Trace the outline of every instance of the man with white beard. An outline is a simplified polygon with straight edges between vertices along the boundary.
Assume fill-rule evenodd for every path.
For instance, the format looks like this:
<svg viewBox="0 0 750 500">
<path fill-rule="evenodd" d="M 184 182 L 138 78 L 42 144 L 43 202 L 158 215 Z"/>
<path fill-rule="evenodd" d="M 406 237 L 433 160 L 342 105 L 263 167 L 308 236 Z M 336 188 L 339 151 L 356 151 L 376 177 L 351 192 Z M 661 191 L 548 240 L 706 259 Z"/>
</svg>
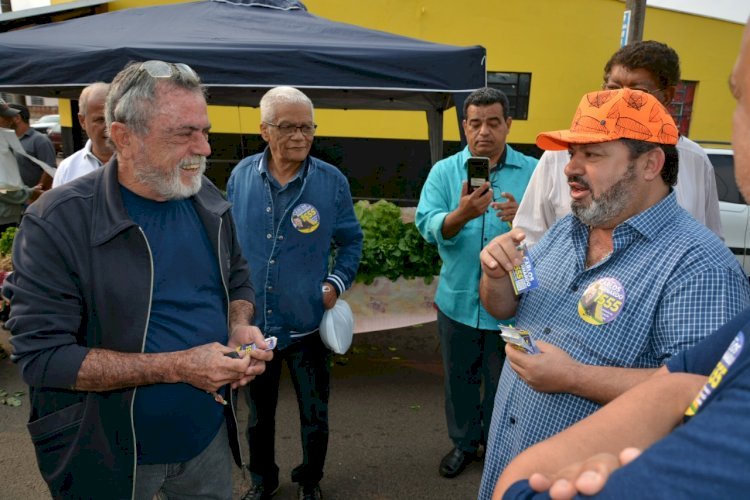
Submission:
<svg viewBox="0 0 750 500">
<path fill-rule="evenodd" d="M 209 149 L 207 105 L 198 76 L 187 65 L 149 61 L 129 65 L 114 78 L 106 102 L 106 124 L 116 157 L 91 175 L 80 177 L 52 191 L 28 209 L 17 236 L 13 258 L 15 270 L 4 289 L 13 306 L 10 321 L 14 356 L 29 386 L 31 409 L 29 430 L 36 449 L 39 468 L 54 498 L 152 498 L 156 496 L 230 499 L 232 494 L 231 458 L 241 464 L 232 390 L 260 375 L 273 354 L 258 348 L 234 358 L 226 355 L 253 341 L 261 348 L 268 347 L 258 329 L 250 324 L 254 311 L 254 291 L 237 241 L 229 204 L 203 175 Z"/>
</svg>

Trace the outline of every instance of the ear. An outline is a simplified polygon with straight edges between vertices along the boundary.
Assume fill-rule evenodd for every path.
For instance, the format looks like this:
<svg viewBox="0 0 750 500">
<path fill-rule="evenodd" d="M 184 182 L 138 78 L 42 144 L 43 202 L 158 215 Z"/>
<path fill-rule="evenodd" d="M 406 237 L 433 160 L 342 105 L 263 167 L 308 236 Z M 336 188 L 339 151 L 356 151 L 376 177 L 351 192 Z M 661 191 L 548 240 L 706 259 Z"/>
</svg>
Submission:
<svg viewBox="0 0 750 500">
<path fill-rule="evenodd" d="M 109 131 L 109 135 L 118 153 L 127 156 L 130 149 L 136 139 L 133 133 L 128 126 L 120 122 L 112 122 Z"/>
<path fill-rule="evenodd" d="M 78 113 L 77 116 L 80 127 L 84 130 L 86 130 L 85 123 L 85 116 L 80 113 Z"/>
<path fill-rule="evenodd" d="M 261 122 L 260 127 L 260 131 L 262 139 L 267 143 L 269 142 L 269 134 L 267 125 L 265 123 Z"/>
<path fill-rule="evenodd" d="M 506 125 L 508 129 L 509 130 L 510 130 L 512 123 L 512 117 L 509 116 L 506 120 Z"/>
<path fill-rule="evenodd" d="M 464 132 L 464 135 L 468 137 L 468 132 L 469 134 L 467 120 L 465 119 L 460 123 L 462 123 L 462 127 Z"/>
<path fill-rule="evenodd" d="M 659 147 L 657 147 L 643 154 L 638 160 L 642 162 L 643 168 L 643 175 L 645 180 L 650 182 L 657 178 L 661 179 L 661 172 L 664 166 L 666 157 L 664 151 Z"/>
<path fill-rule="evenodd" d="M 664 89 L 663 93 L 664 97 L 664 101 L 662 101 L 662 104 L 668 109 L 674 98 L 676 90 L 676 86 L 671 86 Z"/>
</svg>

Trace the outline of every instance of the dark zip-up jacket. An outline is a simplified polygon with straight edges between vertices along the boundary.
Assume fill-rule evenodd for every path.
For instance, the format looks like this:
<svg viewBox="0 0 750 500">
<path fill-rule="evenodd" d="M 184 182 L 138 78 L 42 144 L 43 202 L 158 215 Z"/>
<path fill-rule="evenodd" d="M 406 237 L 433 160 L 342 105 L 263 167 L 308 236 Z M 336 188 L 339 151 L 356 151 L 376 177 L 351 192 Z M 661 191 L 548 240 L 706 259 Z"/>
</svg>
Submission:
<svg viewBox="0 0 750 500">
<path fill-rule="evenodd" d="M 136 466 L 135 438 L 132 408 L 136 388 L 99 392 L 81 392 L 73 389 L 81 363 L 90 349 L 95 347 L 124 352 L 142 353 L 149 320 L 153 280 L 152 259 L 144 233 L 128 216 L 120 194 L 116 159 L 103 168 L 50 191 L 29 207 L 16 236 L 13 253 L 14 270 L 2 290 L 11 300 L 11 317 L 7 324 L 12 334 L 13 360 L 20 365 L 24 379 L 29 386 L 31 412 L 28 428 L 35 447 L 40 470 L 54 497 L 77 498 L 131 498 Z M 229 204 L 205 177 L 201 190 L 191 199 L 216 253 L 228 301 L 245 300 L 254 303 L 254 291 L 249 279 L 249 271 L 237 241 Z M 241 463 L 233 401 L 226 410 L 230 442 L 236 462 Z"/>
</svg>

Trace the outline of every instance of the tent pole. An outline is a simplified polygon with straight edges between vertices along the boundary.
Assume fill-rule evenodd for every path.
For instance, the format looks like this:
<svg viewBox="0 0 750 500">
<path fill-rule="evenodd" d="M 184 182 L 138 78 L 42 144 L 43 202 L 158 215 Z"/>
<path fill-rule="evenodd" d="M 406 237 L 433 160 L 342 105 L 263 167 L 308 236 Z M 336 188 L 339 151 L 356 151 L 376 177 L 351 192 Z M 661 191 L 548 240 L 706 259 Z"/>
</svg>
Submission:
<svg viewBox="0 0 750 500">
<path fill-rule="evenodd" d="M 428 124 L 428 134 L 430 149 L 430 155 L 432 166 L 443 157 L 443 110 L 431 109 L 426 111 L 426 115 Z"/>
</svg>

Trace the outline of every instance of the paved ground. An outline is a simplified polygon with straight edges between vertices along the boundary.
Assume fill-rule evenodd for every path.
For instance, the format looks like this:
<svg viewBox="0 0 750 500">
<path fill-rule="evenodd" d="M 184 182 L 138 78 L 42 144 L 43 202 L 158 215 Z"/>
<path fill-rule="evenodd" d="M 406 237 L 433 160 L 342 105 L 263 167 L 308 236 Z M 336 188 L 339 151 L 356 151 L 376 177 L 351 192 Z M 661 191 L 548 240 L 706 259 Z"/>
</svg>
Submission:
<svg viewBox="0 0 750 500">
<path fill-rule="evenodd" d="M 481 474 L 481 463 L 474 463 L 458 478 L 448 480 L 437 475 L 438 462 L 451 446 L 447 437 L 443 411 L 442 368 L 435 323 L 420 327 L 355 335 L 353 347 L 345 357 L 336 356 L 330 409 L 331 433 L 326 473 L 321 485 L 326 499 L 475 499 Z M 29 405 L 23 397 L 23 406 L 16 408 L 0 405 L 0 498 L 35 500 L 49 496 L 36 468 L 33 450 L 25 428 Z M 276 498 L 282 500 L 296 498 L 296 489 L 289 479 L 290 470 L 300 461 L 299 431 L 296 404 L 291 384 L 285 377 L 280 393 L 277 429 L 277 460 L 281 470 L 281 489 Z M 10 392 L 25 389 L 14 365 L 5 359 L 0 361 L 0 388 Z M 236 497 L 247 488 L 247 479 L 236 469 Z M 0 343 L 7 345 L 7 333 L 0 332 Z M 240 415 L 242 422 L 247 420 L 243 403 Z"/>
</svg>

